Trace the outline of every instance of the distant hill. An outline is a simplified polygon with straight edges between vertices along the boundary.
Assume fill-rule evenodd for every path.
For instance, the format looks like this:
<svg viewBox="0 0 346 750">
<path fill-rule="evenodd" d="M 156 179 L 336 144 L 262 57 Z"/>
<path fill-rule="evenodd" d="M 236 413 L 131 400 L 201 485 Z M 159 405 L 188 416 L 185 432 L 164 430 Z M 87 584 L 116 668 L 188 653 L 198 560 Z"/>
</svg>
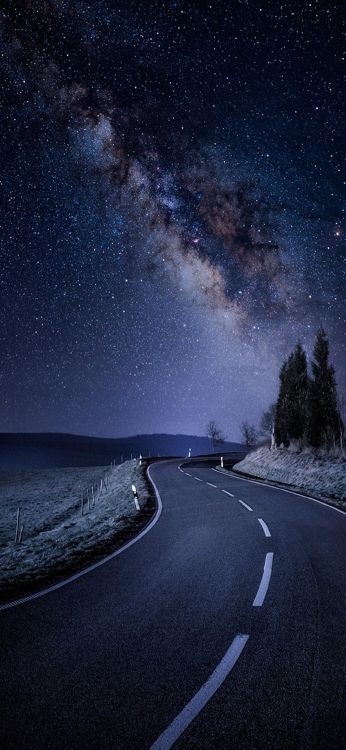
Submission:
<svg viewBox="0 0 346 750">
<path fill-rule="evenodd" d="M 211 440 L 205 437 L 183 435 L 155 434 L 139 435 L 123 438 L 104 438 L 54 433 L 0 433 L 0 470 L 7 471 L 22 469 L 24 470 L 60 467 L 74 467 L 108 465 L 113 460 L 119 463 L 132 457 L 138 457 L 140 453 L 144 456 L 186 456 L 190 448 L 192 456 L 211 453 Z M 226 442 L 221 446 L 216 447 L 218 452 L 222 449 L 225 453 L 244 449 L 243 444 Z"/>
</svg>

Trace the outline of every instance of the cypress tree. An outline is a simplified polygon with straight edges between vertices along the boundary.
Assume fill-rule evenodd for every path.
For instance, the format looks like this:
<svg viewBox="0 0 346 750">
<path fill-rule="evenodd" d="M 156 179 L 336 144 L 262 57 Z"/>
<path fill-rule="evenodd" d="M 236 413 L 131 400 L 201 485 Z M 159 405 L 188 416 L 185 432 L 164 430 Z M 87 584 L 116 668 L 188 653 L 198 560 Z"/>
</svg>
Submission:
<svg viewBox="0 0 346 750">
<path fill-rule="evenodd" d="M 339 433 L 339 425 L 335 376 L 334 369 L 329 363 L 329 343 L 325 331 L 321 328 L 317 334 L 313 353 L 314 359 L 312 362 L 312 372 L 313 376 L 309 386 L 307 435 L 309 443 L 316 448 L 323 446 L 327 448 L 334 446 Z"/>
<path fill-rule="evenodd" d="M 307 361 L 306 355 L 300 342 L 298 342 L 294 351 L 288 360 L 287 383 L 287 398 L 288 402 L 287 417 L 287 434 L 289 440 L 298 440 L 301 445 L 306 427 L 306 418 L 307 404 L 308 384 Z"/>
<path fill-rule="evenodd" d="M 287 382 L 288 378 L 287 373 L 289 360 L 284 362 L 281 368 L 279 377 L 280 381 L 279 393 L 276 408 L 275 425 L 274 429 L 275 433 L 275 441 L 277 446 L 283 445 L 287 447 L 289 443 L 287 431 L 288 398 L 288 393 Z"/>
<path fill-rule="evenodd" d="M 306 407 L 308 387 L 308 379 L 306 355 L 300 343 L 298 343 L 294 351 L 284 363 L 280 372 L 280 386 L 278 400 L 276 409 L 275 432 L 275 436 L 276 444 L 288 446 L 291 439 L 297 440 L 301 443 L 306 427 Z"/>
</svg>

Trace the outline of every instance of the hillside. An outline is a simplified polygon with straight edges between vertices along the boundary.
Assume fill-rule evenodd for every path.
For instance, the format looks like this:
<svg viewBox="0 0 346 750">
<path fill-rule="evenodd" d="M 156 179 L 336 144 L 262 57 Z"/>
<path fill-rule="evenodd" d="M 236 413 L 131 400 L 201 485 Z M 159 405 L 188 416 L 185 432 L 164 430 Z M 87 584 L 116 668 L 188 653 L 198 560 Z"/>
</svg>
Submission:
<svg viewBox="0 0 346 750">
<path fill-rule="evenodd" d="M 137 435 L 124 438 L 104 438 L 55 433 L 0 433 L 0 471 L 14 471 L 20 469 L 29 469 L 33 470 L 46 468 L 99 466 L 108 465 L 112 461 L 118 463 L 139 455 L 154 456 L 187 456 L 190 447 L 193 456 L 211 452 L 210 438 L 204 437 L 184 435 L 155 434 Z M 226 452 L 244 449 L 241 444 L 225 442 L 221 449 Z"/>
<path fill-rule="evenodd" d="M 248 454 L 244 460 L 234 466 L 234 470 L 259 478 L 284 484 L 321 498 L 328 499 L 346 510 L 346 462 L 344 458 L 337 459 L 326 456 L 316 456 L 311 453 L 297 453 L 286 450 L 270 450 L 266 446 Z"/>
</svg>

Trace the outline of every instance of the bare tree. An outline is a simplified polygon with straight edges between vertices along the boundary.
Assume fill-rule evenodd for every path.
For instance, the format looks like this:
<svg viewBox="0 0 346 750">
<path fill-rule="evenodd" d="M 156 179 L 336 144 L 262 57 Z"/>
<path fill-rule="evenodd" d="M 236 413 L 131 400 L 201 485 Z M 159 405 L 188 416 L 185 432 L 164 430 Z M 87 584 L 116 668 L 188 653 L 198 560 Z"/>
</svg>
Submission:
<svg viewBox="0 0 346 750">
<path fill-rule="evenodd" d="M 210 420 L 207 426 L 207 436 L 210 437 L 212 445 L 212 451 L 213 453 L 215 448 L 216 444 L 223 443 L 225 442 L 225 436 L 219 428 L 214 420 Z"/>
<path fill-rule="evenodd" d="M 275 425 L 276 409 L 276 403 L 272 403 L 267 410 L 263 411 L 260 422 L 260 428 L 259 433 L 264 437 L 271 437 L 273 429 Z"/>
<path fill-rule="evenodd" d="M 256 430 L 254 426 L 245 421 L 241 425 L 241 431 L 244 442 L 247 448 L 254 446 L 256 443 L 257 437 Z"/>
<path fill-rule="evenodd" d="M 275 432 L 276 408 L 276 403 L 272 403 L 267 410 L 263 411 L 260 422 L 259 435 L 265 438 L 270 438 L 271 442 L 271 449 L 274 449 L 276 447 Z"/>
</svg>

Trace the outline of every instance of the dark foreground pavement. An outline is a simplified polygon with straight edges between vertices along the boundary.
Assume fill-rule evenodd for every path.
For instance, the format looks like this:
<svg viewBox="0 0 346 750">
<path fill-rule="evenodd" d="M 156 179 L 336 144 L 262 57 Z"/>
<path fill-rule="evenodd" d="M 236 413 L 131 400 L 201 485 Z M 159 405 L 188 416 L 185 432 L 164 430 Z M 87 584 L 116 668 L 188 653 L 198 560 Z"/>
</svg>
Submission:
<svg viewBox="0 0 346 750">
<path fill-rule="evenodd" d="M 153 465 L 151 472 L 161 494 L 163 510 L 158 522 L 144 537 L 118 557 L 64 587 L 41 598 L 0 613 L 1 641 L 1 748 L 25 749 L 124 749 L 149 748 L 205 683 L 239 633 L 249 636 L 236 664 L 202 711 L 177 740 L 176 748 L 257 748 L 261 749 L 298 748 L 344 748 L 346 733 L 345 707 L 346 517 L 331 508 L 296 495 L 215 472 L 201 464 L 182 472 L 177 461 Z M 262 606 L 252 606 L 259 590 L 267 553 L 273 553 L 272 568 Z M 261 518 L 271 536 L 266 536 Z"/>
</svg>

